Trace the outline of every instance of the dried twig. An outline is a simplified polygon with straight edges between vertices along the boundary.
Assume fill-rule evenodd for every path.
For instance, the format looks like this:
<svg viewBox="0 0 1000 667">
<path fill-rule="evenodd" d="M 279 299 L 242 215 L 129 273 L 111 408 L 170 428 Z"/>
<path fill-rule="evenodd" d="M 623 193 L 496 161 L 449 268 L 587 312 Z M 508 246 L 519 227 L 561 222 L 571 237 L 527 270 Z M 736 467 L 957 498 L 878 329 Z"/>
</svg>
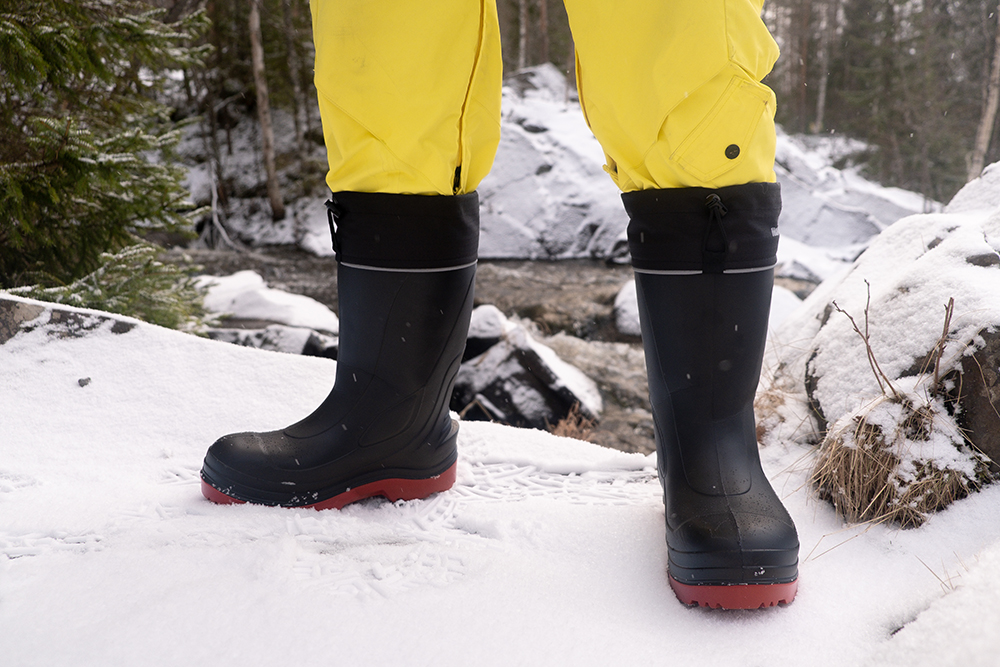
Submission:
<svg viewBox="0 0 1000 667">
<path fill-rule="evenodd" d="M 864 311 L 865 319 L 865 331 L 862 332 L 853 317 L 843 309 L 834 301 L 832 305 L 839 312 L 845 315 L 851 323 L 855 331 L 862 339 L 865 345 L 869 364 L 882 393 L 888 395 L 886 391 L 887 386 L 895 400 L 902 400 L 902 397 L 892 384 L 887 375 L 883 372 L 878 363 L 870 343 L 869 326 L 869 312 L 871 296 L 870 291 L 870 284 L 866 279 L 867 293 L 867 299 Z"/>
<path fill-rule="evenodd" d="M 940 363 L 949 334 L 954 308 L 954 300 L 953 296 L 945 307 L 946 314 L 942 334 L 933 352 L 934 360 L 934 368 L 933 385 L 931 389 L 931 396 L 937 396 L 940 382 Z"/>
</svg>

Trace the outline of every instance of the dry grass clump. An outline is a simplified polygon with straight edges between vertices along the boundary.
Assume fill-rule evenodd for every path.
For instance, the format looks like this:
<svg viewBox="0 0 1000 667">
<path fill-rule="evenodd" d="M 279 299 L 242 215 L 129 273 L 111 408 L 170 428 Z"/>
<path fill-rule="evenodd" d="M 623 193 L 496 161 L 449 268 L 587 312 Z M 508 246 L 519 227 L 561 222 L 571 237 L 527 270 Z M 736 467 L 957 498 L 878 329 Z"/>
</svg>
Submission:
<svg viewBox="0 0 1000 667">
<path fill-rule="evenodd" d="M 894 522 L 903 527 L 914 527 L 922 524 L 930 514 L 978 489 L 988 475 L 988 459 L 968 446 L 957 433 L 947 434 L 948 421 L 929 403 L 917 405 L 909 398 L 883 396 L 848 418 L 840 420 L 843 427 L 832 429 L 821 444 L 812 480 L 820 496 L 833 504 L 838 513 L 850 522 Z M 953 455 L 941 456 L 941 445 Z M 934 439 L 938 448 L 935 457 Z"/>
<path fill-rule="evenodd" d="M 596 421 L 588 418 L 581 413 L 579 404 L 575 403 L 570 409 L 567 415 L 553 426 L 549 428 L 550 432 L 558 436 L 567 437 L 590 442 L 594 429 L 596 426 Z"/>
</svg>

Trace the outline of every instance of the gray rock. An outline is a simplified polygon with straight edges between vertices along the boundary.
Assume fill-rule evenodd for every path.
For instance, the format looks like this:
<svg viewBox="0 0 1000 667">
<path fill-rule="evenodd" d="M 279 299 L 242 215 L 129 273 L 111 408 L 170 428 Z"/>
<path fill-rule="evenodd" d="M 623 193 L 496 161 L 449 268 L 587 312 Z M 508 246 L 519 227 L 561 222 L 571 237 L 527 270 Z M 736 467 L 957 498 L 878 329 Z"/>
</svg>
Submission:
<svg viewBox="0 0 1000 667">
<path fill-rule="evenodd" d="M 976 337 L 982 341 L 975 353 L 962 357 L 959 390 L 955 392 L 957 404 L 959 408 L 957 421 L 970 441 L 992 461 L 991 472 L 1000 472 L 1000 329 L 980 331 Z"/>
<path fill-rule="evenodd" d="M 0 345 L 5 343 L 22 331 L 32 331 L 43 326 L 50 337 L 63 338 L 81 337 L 95 330 L 106 328 L 115 334 L 123 334 L 132 330 L 137 324 L 128 318 L 76 309 L 59 304 L 36 301 L 0 294 Z"/>
<path fill-rule="evenodd" d="M 586 419 L 596 420 L 602 408 L 600 394 L 592 380 L 577 369 L 560 360 L 554 351 L 535 340 L 523 326 L 507 321 L 500 341 L 478 356 L 464 362 L 459 370 L 450 406 L 466 419 L 487 419 L 517 426 L 545 429 L 564 419 L 575 405 Z"/>
<path fill-rule="evenodd" d="M 229 328 L 215 328 L 206 330 L 205 334 L 211 339 L 243 346 L 272 351 L 337 359 L 338 338 L 311 329 L 274 324 L 257 329 Z"/>
</svg>

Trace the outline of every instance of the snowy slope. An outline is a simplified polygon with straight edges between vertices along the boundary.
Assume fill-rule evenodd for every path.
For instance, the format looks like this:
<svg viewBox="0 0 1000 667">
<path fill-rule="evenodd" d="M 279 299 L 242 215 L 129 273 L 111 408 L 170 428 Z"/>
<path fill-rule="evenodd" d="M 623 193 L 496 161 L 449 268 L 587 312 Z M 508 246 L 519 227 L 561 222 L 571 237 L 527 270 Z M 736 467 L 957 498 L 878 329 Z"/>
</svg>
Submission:
<svg viewBox="0 0 1000 667">
<path fill-rule="evenodd" d="M 626 229 L 628 221 L 616 187 L 604 171 L 604 152 L 586 124 L 576 94 L 560 71 L 550 64 L 521 70 L 507 79 L 503 92 L 500 144 L 492 170 L 478 189 L 481 202 L 480 255 L 485 258 L 556 259 L 587 257 L 627 261 Z M 938 209 L 939 205 L 907 191 L 883 187 L 864 179 L 856 168 L 840 169 L 834 166 L 841 158 L 864 147 L 835 137 L 790 137 L 779 129 L 776 173 L 783 192 L 783 209 L 779 224 L 784 242 L 779 248 L 779 274 L 816 281 L 831 276 L 856 257 L 876 233 L 903 216 Z M 254 148 L 256 128 L 254 118 L 246 118 L 227 135 L 235 149 L 223 156 L 223 168 L 235 195 L 226 221 L 233 232 L 258 244 L 296 244 L 318 255 L 332 255 L 326 211 L 320 196 L 287 202 L 288 217 L 280 223 L 272 223 L 266 198 L 253 195 L 264 191 L 264 173 Z M 189 163 L 188 183 L 196 202 L 209 204 L 211 179 L 205 159 L 206 142 L 190 133 L 179 148 Z M 275 111 L 275 129 L 279 151 L 293 152 L 291 118 L 279 110 Z M 326 159 L 320 147 L 312 158 L 321 162 Z"/>
<path fill-rule="evenodd" d="M 756 612 L 716 612 L 682 607 L 666 585 L 662 509 L 652 460 L 542 433 L 482 423 L 462 424 L 458 485 L 427 501 L 390 504 L 377 499 L 326 512 L 211 504 L 200 496 L 198 472 L 205 450 L 215 437 L 234 430 L 275 428 L 303 416 L 326 395 L 335 364 L 326 360 L 240 348 L 130 321 L 130 328 L 85 312 L 72 326 L 56 323 L 44 310 L 31 327 L 0 346 L 0 664 L 11 665 L 308 665 L 794 664 L 799 665 L 892 664 L 994 664 L 998 635 L 977 633 L 1000 622 L 995 600 L 1000 487 L 992 487 L 934 517 L 920 530 L 898 531 L 886 526 L 845 527 L 807 490 L 805 448 L 775 444 L 763 451 L 765 466 L 798 525 L 803 546 L 800 594 L 791 606 Z M 939 578 L 961 585 L 947 596 Z M 913 629 L 891 634 L 916 618 Z"/>
</svg>

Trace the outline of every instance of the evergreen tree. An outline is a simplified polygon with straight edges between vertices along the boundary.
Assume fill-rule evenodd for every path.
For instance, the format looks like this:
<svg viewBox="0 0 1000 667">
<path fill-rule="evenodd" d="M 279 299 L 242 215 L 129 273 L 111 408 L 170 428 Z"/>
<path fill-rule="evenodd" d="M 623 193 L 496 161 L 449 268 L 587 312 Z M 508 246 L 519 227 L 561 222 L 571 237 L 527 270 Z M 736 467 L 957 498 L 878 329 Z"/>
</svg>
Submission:
<svg viewBox="0 0 1000 667">
<path fill-rule="evenodd" d="M 778 94 L 778 119 L 789 131 L 830 131 L 861 139 L 871 146 L 866 154 L 855 156 L 879 182 L 918 191 L 933 199 L 947 202 L 964 183 L 969 172 L 977 130 L 987 107 L 988 82 L 997 29 L 996 0 L 921 0 L 767 0 L 765 17 L 784 52 L 768 82 Z M 1000 141 L 993 141 L 985 157 L 986 163 L 1000 159 Z"/>
<path fill-rule="evenodd" d="M 170 110 L 156 101 L 155 93 L 171 71 L 199 63 L 206 49 L 188 47 L 207 24 L 201 13 L 167 26 L 158 19 L 162 13 L 137 0 L 0 0 L 0 182 L 0 288 L 35 283 L 51 286 L 67 284 L 98 269 L 110 255 L 136 242 L 135 233 L 189 227 L 181 170 L 170 162 L 168 154 L 179 138 L 178 126 L 170 120 Z"/>
</svg>

